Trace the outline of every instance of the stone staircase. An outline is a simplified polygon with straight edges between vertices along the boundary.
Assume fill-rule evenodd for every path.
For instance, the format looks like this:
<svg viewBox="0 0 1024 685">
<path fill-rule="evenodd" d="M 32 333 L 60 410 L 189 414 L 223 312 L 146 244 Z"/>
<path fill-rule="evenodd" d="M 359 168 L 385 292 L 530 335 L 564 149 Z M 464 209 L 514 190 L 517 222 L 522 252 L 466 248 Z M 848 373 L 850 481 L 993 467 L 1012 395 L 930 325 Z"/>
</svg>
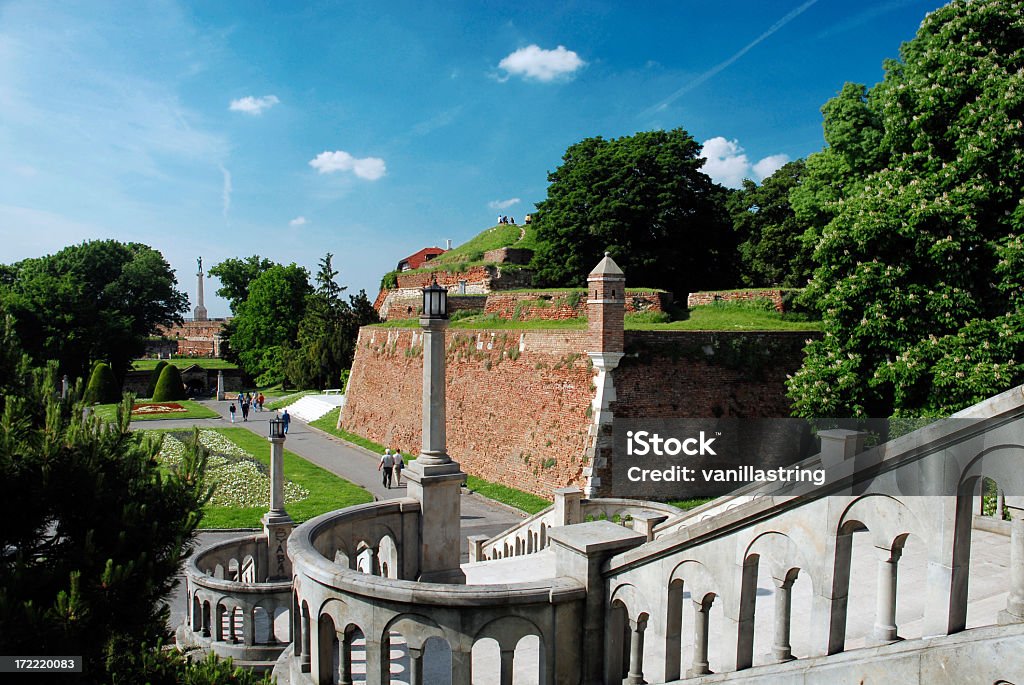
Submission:
<svg viewBox="0 0 1024 685">
<path fill-rule="evenodd" d="M 317 420 L 335 408 L 344 406 L 345 396 L 341 394 L 323 394 L 319 395 L 307 395 L 287 407 L 290 415 L 307 423 Z"/>
</svg>

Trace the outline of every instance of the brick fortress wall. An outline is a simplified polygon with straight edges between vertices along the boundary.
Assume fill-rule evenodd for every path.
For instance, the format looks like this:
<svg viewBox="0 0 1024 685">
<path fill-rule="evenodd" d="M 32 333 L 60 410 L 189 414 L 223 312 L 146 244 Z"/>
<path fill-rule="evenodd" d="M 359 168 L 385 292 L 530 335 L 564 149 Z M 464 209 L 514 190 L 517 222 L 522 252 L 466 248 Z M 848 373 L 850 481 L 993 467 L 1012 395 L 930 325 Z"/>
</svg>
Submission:
<svg viewBox="0 0 1024 685">
<path fill-rule="evenodd" d="M 553 489 L 570 485 L 584 486 L 583 466 L 591 415 L 594 371 L 587 356 L 587 331 L 451 330 L 447 330 L 447 435 L 449 452 L 467 473 L 549 498 Z M 626 356 L 612 375 L 618 397 L 611 409 L 619 416 L 661 418 L 726 416 L 745 417 L 788 417 L 789 403 L 785 396 L 785 376 L 798 369 L 807 332 L 721 333 L 677 331 L 629 331 L 625 337 Z M 374 441 L 416 453 L 421 442 L 422 338 L 418 329 L 361 328 L 340 427 Z M 610 473 L 601 472 L 605 488 L 611 487 Z M 743 367 L 754 358 L 755 367 Z"/>
<path fill-rule="evenodd" d="M 768 300 L 772 302 L 778 312 L 785 312 L 784 290 L 776 288 L 756 289 L 730 291 L 707 291 L 690 293 L 687 298 L 687 307 L 691 308 L 696 306 L 709 305 L 718 302 L 749 302 L 759 300 Z"/>
<path fill-rule="evenodd" d="M 227 319 L 211 319 L 201 321 L 186 320 L 182 324 L 159 328 L 157 334 L 172 341 L 177 341 L 176 354 L 195 357 L 220 357 L 220 346 L 219 337 Z"/>
</svg>

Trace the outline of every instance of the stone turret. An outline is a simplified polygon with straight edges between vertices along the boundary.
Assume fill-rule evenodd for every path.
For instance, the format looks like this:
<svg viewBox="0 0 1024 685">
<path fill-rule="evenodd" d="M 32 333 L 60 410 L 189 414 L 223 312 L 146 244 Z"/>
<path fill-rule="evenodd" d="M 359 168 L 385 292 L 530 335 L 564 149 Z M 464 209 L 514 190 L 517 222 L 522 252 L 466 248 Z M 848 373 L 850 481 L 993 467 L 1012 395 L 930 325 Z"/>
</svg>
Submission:
<svg viewBox="0 0 1024 685">
<path fill-rule="evenodd" d="M 198 263 L 197 282 L 197 304 L 192 315 L 195 321 L 204 321 L 208 320 L 208 313 L 204 303 L 204 275 L 202 265 L 202 258 L 200 257 L 197 262 Z"/>
<path fill-rule="evenodd" d="M 584 468 L 585 483 L 584 493 L 589 498 L 605 493 L 610 485 L 610 461 L 612 453 L 612 419 L 611 404 L 616 398 L 612 372 L 618 365 L 624 354 L 625 275 L 606 252 L 604 257 L 589 275 L 587 308 L 588 324 L 588 353 L 596 372 L 594 382 L 596 390 L 591 405 L 592 422 L 588 434 L 587 464 Z"/>
<path fill-rule="evenodd" d="M 622 353 L 624 348 L 625 275 L 622 271 L 606 252 L 604 257 L 588 276 L 588 297 L 587 306 L 590 352 Z"/>
</svg>

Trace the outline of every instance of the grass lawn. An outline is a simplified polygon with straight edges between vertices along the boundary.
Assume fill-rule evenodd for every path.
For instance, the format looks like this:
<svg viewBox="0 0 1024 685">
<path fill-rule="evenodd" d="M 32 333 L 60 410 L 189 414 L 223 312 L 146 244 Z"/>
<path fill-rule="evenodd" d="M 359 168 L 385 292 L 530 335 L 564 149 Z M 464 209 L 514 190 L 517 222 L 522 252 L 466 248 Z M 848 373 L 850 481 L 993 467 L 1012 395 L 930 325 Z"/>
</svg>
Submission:
<svg viewBox="0 0 1024 685">
<path fill-rule="evenodd" d="M 218 418 L 219 414 L 214 411 L 191 400 L 175 401 L 188 411 L 162 414 L 133 414 L 132 421 L 149 421 L 169 419 L 187 419 Z M 107 421 L 114 421 L 116 417 L 116 411 L 119 404 L 104 404 L 91 407 L 96 415 Z M 137 405 L 163 404 L 143 401 L 139 401 Z"/>
<path fill-rule="evenodd" d="M 802 320 L 798 317 L 789 316 L 773 311 L 765 311 L 752 308 L 708 305 L 691 308 L 686 319 L 664 323 L 652 323 L 626 316 L 625 323 L 625 330 L 683 330 L 706 331 L 761 331 L 765 330 L 778 331 L 817 331 L 821 329 L 821 322 Z"/>
<path fill-rule="evenodd" d="M 286 449 L 284 453 L 284 471 L 286 480 L 292 481 L 309 491 L 309 495 L 301 501 L 286 504 L 286 508 L 290 516 L 299 523 L 329 511 L 372 501 L 373 497 L 368 491 L 313 464 Z M 268 502 L 263 506 L 242 508 L 207 505 L 200 527 L 205 529 L 226 528 L 258 528 L 262 526 L 260 519 L 270 506 Z M 216 431 L 263 463 L 269 471 L 270 445 L 268 440 L 244 428 L 218 428 Z"/>
<path fill-rule="evenodd" d="M 297 401 L 304 396 L 314 394 L 318 394 L 319 390 L 302 390 L 300 391 L 294 391 L 274 399 L 265 403 L 265 409 L 270 410 L 276 410 L 289 406 Z"/>
<path fill-rule="evenodd" d="M 132 362 L 133 369 L 138 370 L 153 370 L 160 361 L 165 361 L 176 366 L 180 369 L 184 369 L 194 364 L 210 369 L 237 369 L 237 365 L 220 358 L 174 358 L 169 360 L 147 359 L 137 359 Z"/>
<path fill-rule="evenodd" d="M 387 447 L 362 437 L 348 432 L 342 429 L 337 428 L 337 424 L 341 408 L 339 407 L 329 411 L 329 412 L 320 418 L 308 424 L 309 425 L 349 442 L 365 448 L 378 454 L 382 454 Z M 407 461 L 413 457 L 408 457 Z"/>
<path fill-rule="evenodd" d="M 681 500 L 669 501 L 666 503 L 684 510 L 689 510 L 702 505 L 715 498 L 692 498 Z"/>
<path fill-rule="evenodd" d="M 448 328 L 456 330 L 460 329 L 513 330 L 555 330 L 560 329 L 585 330 L 587 326 L 586 319 L 582 318 L 559 320 L 532 320 L 524 321 L 504 319 L 493 315 L 480 314 L 459 319 L 451 322 Z M 420 328 L 418 319 L 387 320 L 388 321 L 372 325 L 384 328 Z"/>
</svg>

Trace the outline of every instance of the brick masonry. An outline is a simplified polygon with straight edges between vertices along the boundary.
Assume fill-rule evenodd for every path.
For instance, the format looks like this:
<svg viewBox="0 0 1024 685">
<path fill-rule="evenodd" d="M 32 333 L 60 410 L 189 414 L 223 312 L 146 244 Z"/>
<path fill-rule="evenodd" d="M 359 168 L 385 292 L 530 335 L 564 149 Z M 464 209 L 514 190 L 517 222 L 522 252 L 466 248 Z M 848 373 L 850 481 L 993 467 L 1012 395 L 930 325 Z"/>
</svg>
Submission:
<svg viewBox="0 0 1024 685">
<path fill-rule="evenodd" d="M 772 289 L 755 289 L 732 291 L 707 291 L 690 293 L 687 298 L 687 306 L 692 307 L 712 304 L 718 301 L 732 302 L 761 300 L 766 299 L 771 301 L 779 312 L 785 312 L 785 306 L 782 289 L 776 288 Z"/>
<path fill-rule="evenodd" d="M 447 330 L 447 434 L 449 453 L 471 474 L 550 498 L 552 489 L 569 485 L 584 486 L 583 468 L 594 391 L 586 331 Z M 618 400 L 611 406 L 617 416 L 661 418 L 726 416 L 747 417 L 781 417 L 790 415 L 784 380 L 800 366 L 802 346 L 810 334 L 804 332 L 720 333 L 677 331 L 626 332 L 625 357 L 613 374 Z M 340 427 L 380 443 L 418 453 L 420 441 L 422 374 L 422 340 L 418 329 L 362 328 Z M 610 473 L 603 473 L 602 489 L 611 487 Z"/>
<path fill-rule="evenodd" d="M 181 355 L 199 357 L 220 357 L 220 334 L 227 319 L 210 319 L 202 321 L 188 320 L 180 324 L 167 327 L 160 327 L 156 333 L 162 337 L 177 342 L 177 346 L 173 353 Z"/>
</svg>

